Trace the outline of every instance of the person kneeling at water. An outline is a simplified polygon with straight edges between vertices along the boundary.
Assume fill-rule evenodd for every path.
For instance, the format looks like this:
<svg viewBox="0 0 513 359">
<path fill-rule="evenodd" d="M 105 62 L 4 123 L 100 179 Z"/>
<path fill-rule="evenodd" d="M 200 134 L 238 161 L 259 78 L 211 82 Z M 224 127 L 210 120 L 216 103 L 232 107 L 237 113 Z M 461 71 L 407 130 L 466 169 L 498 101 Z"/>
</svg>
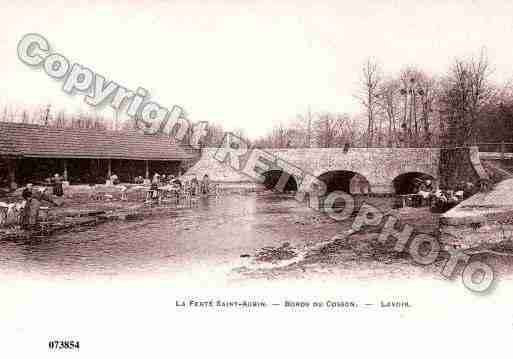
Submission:
<svg viewBox="0 0 513 359">
<path fill-rule="evenodd" d="M 22 196 L 25 201 L 25 205 L 22 211 L 21 218 L 21 227 L 24 229 L 28 229 L 32 228 L 38 224 L 38 220 L 39 212 L 42 202 L 45 201 L 51 204 L 57 205 L 47 194 L 44 188 L 40 190 L 36 191 L 32 191 L 32 184 L 27 184 L 26 188 L 22 191 Z"/>
<path fill-rule="evenodd" d="M 205 174 L 201 182 L 201 193 L 204 195 L 208 195 L 210 190 L 210 186 L 209 177 L 207 174 Z"/>
<path fill-rule="evenodd" d="M 60 175 L 61 174 L 55 174 L 53 178 L 52 184 L 53 190 L 53 195 L 56 196 L 61 197 L 64 195 L 62 179 Z"/>
<path fill-rule="evenodd" d="M 152 180 L 150 188 L 151 198 L 153 200 L 157 200 L 159 196 L 159 195 L 160 175 L 157 173 L 155 173 Z"/>
<path fill-rule="evenodd" d="M 199 182 L 196 176 L 197 175 L 194 175 L 190 182 L 190 191 L 192 196 L 196 196 L 198 194 L 200 185 L 199 186 Z"/>
<path fill-rule="evenodd" d="M 432 196 L 433 188 L 431 181 L 432 180 L 425 180 L 427 181 L 423 181 L 419 187 L 418 194 L 422 196 L 425 199 L 427 199 L 431 197 Z"/>
</svg>

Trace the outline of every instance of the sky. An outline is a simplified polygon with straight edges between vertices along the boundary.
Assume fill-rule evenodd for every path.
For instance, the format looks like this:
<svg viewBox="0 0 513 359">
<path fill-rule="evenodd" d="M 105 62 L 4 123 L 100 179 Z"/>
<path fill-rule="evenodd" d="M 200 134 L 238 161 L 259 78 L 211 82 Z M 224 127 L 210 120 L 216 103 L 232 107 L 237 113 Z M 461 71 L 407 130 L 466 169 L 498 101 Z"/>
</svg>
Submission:
<svg viewBox="0 0 513 359">
<path fill-rule="evenodd" d="M 26 33 L 39 33 L 49 40 L 52 50 L 130 89 L 145 88 L 150 92 L 151 100 L 171 109 L 173 105 L 183 106 L 192 120 L 223 124 L 229 130 L 243 128 L 249 138 L 261 136 L 276 124 L 290 120 L 307 110 L 355 113 L 362 111 L 355 97 L 362 66 L 368 57 L 380 62 L 385 72 L 393 74 L 412 64 L 430 73 L 444 73 L 455 59 L 476 54 L 485 47 L 494 69 L 493 77 L 500 83 L 513 77 L 513 52 L 509 41 L 513 38 L 513 3 L 509 1 L 326 1 L 319 1 L 314 4 L 308 1 L 79 1 L 0 1 L 0 23 L 3 29 L 0 34 L 0 107 L 31 108 L 48 104 L 69 111 L 92 111 L 96 109 L 84 103 L 82 94 L 68 95 L 61 90 L 62 82 L 51 79 L 43 70 L 35 70 L 22 63 L 16 55 L 17 44 Z M 113 117 L 113 111 L 109 108 L 101 110 L 106 117 Z"/>
</svg>

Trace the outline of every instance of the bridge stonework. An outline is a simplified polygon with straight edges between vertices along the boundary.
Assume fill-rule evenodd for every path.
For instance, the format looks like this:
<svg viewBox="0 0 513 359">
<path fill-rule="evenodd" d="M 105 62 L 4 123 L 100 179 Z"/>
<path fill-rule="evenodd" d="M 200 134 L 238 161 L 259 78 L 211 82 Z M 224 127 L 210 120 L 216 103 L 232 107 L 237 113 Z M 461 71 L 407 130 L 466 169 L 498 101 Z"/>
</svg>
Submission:
<svg viewBox="0 0 513 359">
<path fill-rule="evenodd" d="M 337 171 L 349 171 L 357 173 L 365 177 L 370 184 L 371 193 L 394 193 L 393 180 L 399 176 L 411 172 L 417 172 L 432 176 L 435 180 L 439 180 L 440 149 L 434 148 L 351 148 L 347 151 L 341 148 L 306 148 L 302 149 L 268 149 L 264 150 L 309 174 L 318 177 L 328 172 Z M 252 182 L 249 178 L 240 172 L 233 169 L 227 164 L 221 163 L 215 156 L 218 148 L 203 148 L 200 160 L 187 171 L 188 175 L 194 174 L 200 177 L 207 173 L 212 181 L 221 183 Z"/>
<path fill-rule="evenodd" d="M 280 167 L 280 161 L 284 161 L 310 175 L 317 177 L 335 171 L 348 171 L 356 173 L 364 177 L 370 183 L 370 191 L 377 194 L 394 193 L 393 181 L 400 175 L 411 173 L 420 173 L 431 176 L 442 188 L 451 188 L 463 182 L 475 182 L 489 177 L 481 164 L 477 147 L 463 148 L 351 148 L 346 151 L 341 148 L 268 149 L 262 151 L 270 153 L 277 159 Z M 254 181 L 241 172 L 234 169 L 227 163 L 220 162 L 216 155 L 218 148 L 203 148 L 199 160 L 187 171 L 186 175 L 194 174 L 200 177 L 207 173 L 212 181 L 220 183 L 254 183 Z M 296 183 L 301 183 L 300 179 L 296 178 Z"/>
<path fill-rule="evenodd" d="M 281 150 L 270 151 L 275 155 L 318 177 L 328 172 L 337 171 L 349 171 L 357 173 L 365 177 L 370 184 L 371 193 L 393 193 L 392 181 L 399 175 L 410 172 L 420 172 L 438 178 L 439 158 L 439 150 L 433 149 L 399 149 L 377 148 L 356 148 L 350 149 L 346 152 L 339 148 L 323 148 L 319 149 Z"/>
<path fill-rule="evenodd" d="M 439 171 L 440 175 L 439 181 L 442 188 L 453 188 L 461 183 L 469 182 L 476 183 L 482 180 L 490 180 L 489 176 L 481 162 L 479 151 L 477 147 L 459 147 L 457 148 L 447 148 L 441 149 L 440 158 L 440 167 Z"/>
</svg>

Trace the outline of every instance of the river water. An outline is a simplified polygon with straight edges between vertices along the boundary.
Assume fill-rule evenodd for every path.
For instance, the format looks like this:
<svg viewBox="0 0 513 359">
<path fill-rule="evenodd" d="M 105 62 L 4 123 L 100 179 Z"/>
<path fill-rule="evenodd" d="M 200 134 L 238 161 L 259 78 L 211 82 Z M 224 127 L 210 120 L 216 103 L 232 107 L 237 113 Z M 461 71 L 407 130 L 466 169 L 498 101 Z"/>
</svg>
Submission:
<svg viewBox="0 0 513 359">
<path fill-rule="evenodd" d="M 269 193 L 225 196 L 215 199 L 201 199 L 192 206 L 178 208 L 165 216 L 159 216 L 135 222 L 110 222 L 84 231 L 65 233 L 38 241 L 24 242 L 0 242 L 0 269 L 4 275 L 43 276 L 60 276 L 69 277 L 84 276 L 153 275 L 170 276 L 213 275 L 216 271 L 221 275 L 228 273 L 233 268 L 244 263 L 240 255 L 253 255 L 260 248 L 267 246 L 281 246 L 285 241 L 298 248 L 317 239 L 327 240 L 337 232 L 332 223 L 323 232 L 308 226 L 317 214 L 289 196 Z"/>
<path fill-rule="evenodd" d="M 341 222 L 337 222 L 295 200 L 294 196 L 264 192 L 241 195 L 225 195 L 218 198 L 200 199 L 191 206 L 175 206 L 160 214 L 138 221 L 118 221 L 106 223 L 80 231 L 69 232 L 30 242 L 0 242 L 0 278 L 9 279 L 65 279 L 106 280 L 131 278 L 137 280 L 170 280 L 174 283 L 187 282 L 197 286 L 245 282 L 249 279 L 263 279 L 294 278 L 323 281 L 332 276 L 336 280 L 385 278 L 430 276 L 441 278 L 439 264 L 427 267 L 416 265 L 406 256 L 401 257 L 385 252 L 376 251 L 371 242 L 378 234 L 370 232 L 357 235 L 351 248 L 338 248 L 336 253 L 328 253 L 303 261 L 305 255 L 312 253 L 312 248 L 328 243 L 351 227 L 351 219 Z M 298 255 L 289 260 L 293 263 L 301 261 L 299 266 L 286 267 L 288 259 L 266 262 L 257 261 L 255 255 L 265 247 L 283 247 L 284 245 Z M 424 232 L 432 230 L 434 220 L 427 209 L 406 209 L 400 213 L 402 218 Z M 384 210 L 389 209 L 393 199 L 366 198 Z"/>
</svg>

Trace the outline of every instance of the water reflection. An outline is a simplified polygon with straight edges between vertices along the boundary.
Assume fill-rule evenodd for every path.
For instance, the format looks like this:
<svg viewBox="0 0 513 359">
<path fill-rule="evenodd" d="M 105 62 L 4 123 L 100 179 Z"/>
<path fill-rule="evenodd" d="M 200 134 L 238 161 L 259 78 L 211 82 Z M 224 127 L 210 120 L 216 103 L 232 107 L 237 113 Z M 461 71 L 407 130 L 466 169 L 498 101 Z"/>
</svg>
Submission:
<svg viewBox="0 0 513 359">
<path fill-rule="evenodd" d="M 217 199 L 201 199 L 191 208 L 177 208 L 176 212 L 170 215 L 151 218 L 138 222 L 111 222 L 79 233 L 71 232 L 36 241 L 24 242 L 0 242 L 0 268 L 3 274 L 44 275 L 59 275 L 124 274 L 186 271 L 193 268 L 226 265 L 234 262 L 244 253 L 250 253 L 263 246 L 272 245 L 290 239 L 287 233 L 287 219 L 291 213 L 301 213 L 308 210 L 294 200 L 292 196 L 262 195 L 230 195 Z"/>
</svg>

